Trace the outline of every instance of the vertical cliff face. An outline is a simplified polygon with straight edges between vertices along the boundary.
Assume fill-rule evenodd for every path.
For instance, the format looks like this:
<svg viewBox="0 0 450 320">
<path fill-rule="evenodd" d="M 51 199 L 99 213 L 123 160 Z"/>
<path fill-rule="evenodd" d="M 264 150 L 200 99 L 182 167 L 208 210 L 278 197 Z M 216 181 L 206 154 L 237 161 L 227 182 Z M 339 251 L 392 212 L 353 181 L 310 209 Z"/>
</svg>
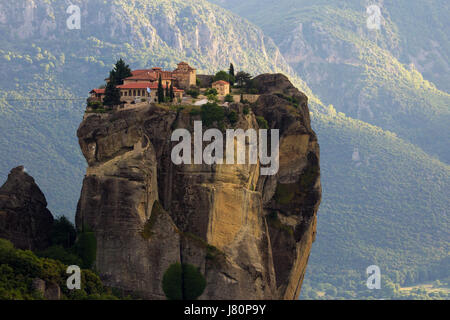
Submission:
<svg viewBox="0 0 450 320">
<path fill-rule="evenodd" d="M 281 75 L 262 75 L 257 78 L 260 91 L 264 92 L 248 114 L 243 103 L 230 106 L 239 116 L 233 128 L 259 128 L 257 117 L 264 117 L 271 129 L 280 129 L 280 168 L 278 174 L 271 176 L 260 175 L 260 165 L 174 165 L 171 160 L 172 143 L 170 139 L 174 128 L 186 128 L 193 133 L 193 121 L 201 119 L 188 111 L 154 105 L 107 114 L 89 115 L 81 124 L 78 131 L 80 146 L 88 164 L 76 216 L 77 228 L 87 226 L 95 231 L 97 239 L 97 257 L 96 266 L 107 285 L 134 292 L 151 299 L 164 299 L 161 282 L 163 274 L 172 263 L 179 262 L 193 264 L 205 275 L 207 285 L 201 299 L 294 299 L 298 297 L 312 243 L 315 235 L 316 215 L 321 195 L 319 161 L 319 149 L 316 136 L 311 129 L 306 97 L 291 85 L 288 79 Z M 225 122 L 226 129 L 232 127 L 230 123 Z"/>
<path fill-rule="evenodd" d="M 20 166 L 11 170 L 7 180 L 0 188 L 0 237 L 11 241 L 16 248 L 33 250 L 46 248 L 50 242 L 49 238 L 53 222 L 53 216 L 47 208 L 47 203 L 45 197 L 31 176 L 26 173 L 23 166 Z"/>
</svg>

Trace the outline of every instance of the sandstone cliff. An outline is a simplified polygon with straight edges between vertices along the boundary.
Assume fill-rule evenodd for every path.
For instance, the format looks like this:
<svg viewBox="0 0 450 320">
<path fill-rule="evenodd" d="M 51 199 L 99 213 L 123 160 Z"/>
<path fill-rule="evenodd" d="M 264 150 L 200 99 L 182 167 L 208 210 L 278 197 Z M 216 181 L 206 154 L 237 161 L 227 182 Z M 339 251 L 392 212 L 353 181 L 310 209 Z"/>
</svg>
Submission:
<svg viewBox="0 0 450 320">
<path fill-rule="evenodd" d="M 276 176 L 260 176 L 259 165 L 173 165 L 170 155 L 174 143 L 170 142 L 171 134 L 175 128 L 186 128 L 193 132 L 193 120 L 199 120 L 200 116 L 189 112 L 188 108 L 178 109 L 154 105 L 106 114 L 87 115 L 78 130 L 79 143 L 88 165 L 77 210 L 76 220 L 77 228 L 88 227 L 94 231 L 97 239 L 97 252 L 96 267 L 106 285 L 137 293 L 146 299 L 164 299 L 161 283 L 164 272 L 174 262 L 188 263 L 199 267 L 208 283 L 201 299 L 296 299 L 299 294 L 316 228 L 316 215 L 321 196 L 318 141 L 310 126 L 307 97 L 292 86 L 288 79 L 282 75 L 262 75 L 257 78 L 258 87 L 263 93 L 247 114 L 244 104 L 234 104 L 229 107 L 239 115 L 233 128 L 258 128 L 257 115 L 266 118 L 270 128 L 280 129 L 280 170 Z M 232 127 L 227 121 L 224 127 Z"/>
<path fill-rule="evenodd" d="M 35 182 L 34 179 L 25 172 L 23 166 L 12 169 L 5 184 L 0 189 L 0 237 L 11 241 L 16 248 L 33 250 L 46 248 L 49 244 L 49 239 L 53 221 L 52 215 L 47 208 L 47 203 L 45 197 Z"/>
</svg>

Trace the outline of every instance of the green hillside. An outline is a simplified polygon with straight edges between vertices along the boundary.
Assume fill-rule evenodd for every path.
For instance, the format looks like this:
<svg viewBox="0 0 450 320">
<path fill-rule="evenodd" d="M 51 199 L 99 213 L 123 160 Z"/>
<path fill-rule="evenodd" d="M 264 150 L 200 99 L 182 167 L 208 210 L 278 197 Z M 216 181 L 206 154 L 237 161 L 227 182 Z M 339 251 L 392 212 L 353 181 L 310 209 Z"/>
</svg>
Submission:
<svg viewBox="0 0 450 320">
<path fill-rule="evenodd" d="M 312 2 L 283 0 L 277 3 L 266 1 L 238 1 L 217 1 L 254 22 L 275 40 L 286 59 L 300 76 L 325 103 L 334 105 L 336 109 L 350 116 L 395 132 L 401 137 L 419 146 L 429 154 L 436 155 L 446 163 L 450 163 L 450 154 L 448 150 L 450 114 L 450 94 L 440 90 L 431 81 L 436 80 L 441 88 L 448 91 L 449 57 L 450 42 L 447 33 L 443 32 L 448 25 L 449 7 L 447 1 L 432 1 L 426 4 L 420 1 L 388 1 L 381 6 L 382 24 L 380 30 L 369 30 L 366 25 L 366 1 L 318 1 Z M 420 58 L 415 56 L 422 51 Z"/>
<path fill-rule="evenodd" d="M 448 234 L 450 219 L 448 212 L 450 202 L 446 193 L 450 186 L 450 167 L 431 157 L 418 148 L 402 140 L 394 134 L 339 114 L 331 116 L 314 114 L 313 124 L 321 143 L 321 173 L 323 189 L 323 198 L 319 212 L 318 234 L 310 257 L 305 284 L 317 293 L 322 288 L 331 285 L 337 289 L 337 293 L 331 294 L 328 298 L 359 298 L 371 296 L 387 298 L 392 297 L 388 292 L 376 293 L 367 289 L 365 271 L 368 266 L 374 264 L 381 267 L 384 286 L 391 282 L 401 286 L 432 280 L 449 278 L 448 255 L 449 249 Z"/>
<path fill-rule="evenodd" d="M 388 41 L 388 45 L 382 48 L 389 48 L 401 62 L 407 64 L 415 62 L 426 79 L 436 84 L 439 89 L 448 92 L 450 91 L 450 43 L 449 35 L 446 31 L 449 26 L 448 17 L 450 13 L 450 4 L 445 0 L 431 0 L 427 1 L 413 0 L 392 0 L 378 1 L 356 0 L 335 1 L 323 0 L 281 0 L 276 2 L 269 0 L 250 0 L 246 1 L 232 0 L 211 0 L 211 2 L 216 3 L 248 19 L 264 29 L 266 33 L 279 43 L 300 23 L 310 21 L 319 22 L 325 20 L 334 20 L 334 24 L 351 30 L 355 26 L 348 22 L 351 15 L 355 18 L 364 14 L 368 6 L 373 4 L 381 6 L 381 15 L 385 21 L 384 27 L 377 36 L 378 40 L 385 37 L 384 41 Z M 361 23 L 359 33 L 368 35 Z M 378 44 L 383 46 L 382 42 L 377 41 Z M 346 18 L 342 19 L 342 12 Z"/>
</svg>

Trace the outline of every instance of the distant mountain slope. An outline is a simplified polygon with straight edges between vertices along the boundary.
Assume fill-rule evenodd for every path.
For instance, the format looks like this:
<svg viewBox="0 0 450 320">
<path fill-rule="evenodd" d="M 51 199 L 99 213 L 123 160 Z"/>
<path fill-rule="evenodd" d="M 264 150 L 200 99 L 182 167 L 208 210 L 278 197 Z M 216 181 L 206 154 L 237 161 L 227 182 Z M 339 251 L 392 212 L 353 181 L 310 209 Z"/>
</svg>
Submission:
<svg viewBox="0 0 450 320">
<path fill-rule="evenodd" d="M 62 99 L 86 97 L 90 89 L 101 85 L 116 59 L 122 57 L 134 68 L 157 66 L 172 70 L 178 61 L 186 61 L 198 69 L 198 73 L 211 73 L 228 67 L 233 61 L 237 70 L 244 70 L 255 75 L 265 72 L 281 72 L 288 74 L 293 73 L 272 40 L 264 35 L 260 29 L 226 10 L 201 0 L 178 1 L 118 1 L 80 0 L 71 2 L 81 8 L 81 30 L 69 30 L 66 25 L 68 3 L 60 1 L 12 1 L 0 0 L 0 72 L 4 75 L 0 80 L 0 177 L 3 181 L 12 167 L 23 164 L 36 179 L 46 195 L 52 212 L 73 217 L 80 190 L 85 163 L 81 156 L 76 138 L 76 129 L 81 121 L 84 108 L 83 98 L 73 101 L 26 101 L 22 99 Z M 312 96 L 305 83 L 296 77 L 295 83 Z"/>
<path fill-rule="evenodd" d="M 286 59 L 296 71 L 325 103 L 330 103 L 351 117 L 357 118 L 395 132 L 404 139 L 418 145 L 430 154 L 439 156 L 445 163 L 450 163 L 448 144 L 450 140 L 450 95 L 446 92 L 438 90 L 435 85 L 423 79 L 422 75 L 416 68 L 425 71 L 429 81 L 435 79 L 444 90 L 448 90 L 449 60 L 450 44 L 447 33 L 441 32 L 448 26 L 449 6 L 447 1 L 432 1 L 426 4 L 420 1 L 387 1 L 381 6 L 382 24 L 380 31 L 369 30 L 366 25 L 368 1 L 318 1 L 312 2 L 283 0 L 279 2 L 253 1 L 238 2 L 230 0 L 218 2 L 253 21 L 275 40 Z M 412 10 L 416 12 L 413 16 L 407 14 Z"/>
<path fill-rule="evenodd" d="M 336 294 L 327 297 L 361 298 L 373 295 L 384 298 L 393 298 L 385 292 L 377 294 L 367 289 L 365 271 L 368 266 L 374 264 L 380 266 L 383 276 L 383 287 L 390 281 L 397 284 L 406 284 L 438 279 L 449 278 L 448 262 L 440 266 L 449 253 L 450 202 L 447 191 L 450 187 L 450 166 L 432 158 L 420 149 L 381 129 L 341 115 L 324 115 L 314 114 L 313 121 L 321 146 L 321 166 L 323 197 L 318 218 L 318 236 L 311 252 L 305 284 L 317 290 L 319 284 L 329 283 L 338 290 Z"/>
<path fill-rule="evenodd" d="M 386 29 L 381 28 L 381 34 L 391 36 L 389 49 L 401 62 L 406 64 L 413 63 L 423 75 L 427 79 L 436 84 L 440 90 L 450 92 L 450 37 L 447 31 L 449 27 L 450 3 L 445 0 L 385 0 L 379 1 L 357 0 L 334 1 L 326 0 L 281 0 L 276 2 L 269 0 L 250 0 L 246 1 L 234 0 L 210 0 L 237 13 L 262 27 L 266 33 L 279 43 L 297 26 L 300 18 L 318 22 L 325 18 L 334 19 L 337 23 L 351 27 L 336 10 L 350 13 L 357 16 L 362 14 L 366 16 L 366 8 L 371 5 L 379 5 Z M 368 34 L 364 25 L 360 25 L 360 34 Z M 320 16 L 315 15 L 320 10 Z"/>
</svg>

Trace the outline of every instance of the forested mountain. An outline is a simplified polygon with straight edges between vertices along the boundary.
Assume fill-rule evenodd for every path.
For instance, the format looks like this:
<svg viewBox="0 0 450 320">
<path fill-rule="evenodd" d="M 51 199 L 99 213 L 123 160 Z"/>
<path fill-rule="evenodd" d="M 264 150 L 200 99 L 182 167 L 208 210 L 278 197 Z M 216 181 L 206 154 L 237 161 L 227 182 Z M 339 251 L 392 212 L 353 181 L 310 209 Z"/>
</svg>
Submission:
<svg viewBox="0 0 450 320">
<path fill-rule="evenodd" d="M 181 59 L 197 68 L 199 73 L 209 73 L 224 69 L 233 61 L 238 70 L 244 70 L 254 75 L 266 72 L 283 72 L 309 97 L 313 129 L 318 133 L 321 150 L 323 199 L 319 213 L 318 231 L 305 280 L 305 298 L 314 298 L 326 290 L 325 298 L 376 296 L 365 287 L 365 267 L 377 263 L 391 282 L 398 285 L 410 285 L 432 280 L 448 278 L 449 170 L 449 78 L 448 5 L 446 1 L 384 1 L 382 7 L 383 24 L 380 31 L 366 30 L 366 1 L 309 1 L 229 0 L 216 2 L 235 13 L 202 0 L 172 1 L 117 0 L 113 1 L 79 0 L 70 2 L 81 7 L 81 29 L 69 30 L 66 24 L 68 3 L 60 1 L 0 1 L 0 71 L 4 75 L 0 80 L 0 175 L 2 182 L 11 168 L 23 163 L 46 194 L 51 212 L 73 218 L 85 167 L 76 138 L 76 130 L 82 118 L 86 92 L 102 83 L 115 60 L 122 56 L 133 68 L 157 66 L 172 70 Z M 392 291 L 381 291 L 377 297 L 393 297 Z M 77 100 L 39 100 L 35 99 L 81 99 Z"/>
<path fill-rule="evenodd" d="M 450 136 L 447 128 L 450 121 L 449 55 L 450 49 L 448 34 L 444 30 L 450 27 L 448 20 L 450 9 L 447 1 L 385 1 L 379 4 L 380 12 L 380 30 L 368 28 L 366 8 L 375 3 L 357 0 L 345 1 L 301 1 L 283 0 L 279 2 L 265 1 L 244 1 L 226 0 L 218 2 L 254 22 L 275 40 L 285 58 L 325 104 L 333 104 L 337 110 L 353 117 L 395 132 L 401 137 L 419 146 L 429 154 L 438 156 L 442 161 L 449 163 L 448 143 Z"/>
</svg>

